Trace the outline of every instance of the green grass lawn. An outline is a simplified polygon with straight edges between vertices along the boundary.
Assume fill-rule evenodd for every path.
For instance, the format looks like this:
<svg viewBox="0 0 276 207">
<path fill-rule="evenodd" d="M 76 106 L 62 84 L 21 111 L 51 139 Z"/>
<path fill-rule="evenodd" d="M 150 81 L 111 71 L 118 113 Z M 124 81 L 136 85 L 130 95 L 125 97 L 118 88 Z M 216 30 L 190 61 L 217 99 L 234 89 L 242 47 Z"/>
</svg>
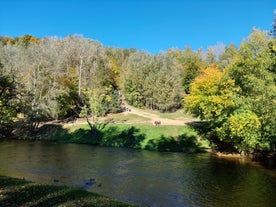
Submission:
<svg viewBox="0 0 276 207">
<path fill-rule="evenodd" d="M 146 116 L 160 117 L 160 119 L 180 120 L 186 123 L 193 122 L 198 120 L 185 113 L 182 109 L 172 113 L 163 113 L 156 111 L 139 109 L 142 114 L 127 113 L 111 114 L 106 117 L 101 117 L 98 121 L 102 123 L 98 125 L 95 130 L 91 131 L 88 124 L 85 124 L 84 120 L 64 126 L 65 125 L 46 124 L 41 127 L 38 133 L 38 139 L 46 139 L 58 142 L 69 143 L 91 144 L 96 145 L 112 147 L 125 147 L 139 149 L 144 149 L 158 151 L 167 151 L 188 152 L 203 151 L 207 148 L 211 148 L 209 142 L 203 138 L 199 139 L 199 134 L 192 126 L 176 125 L 166 125 L 154 126 L 151 119 Z M 143 116 L 143 112 L 147 115 Z M 33 137 L 36 139 L 37 135 Z"/>
<path fill-rule="evenodd" d="M 84 190 L 76 188 L 67 187 L 59 186 L 43 185 L 30 182 L 26 181 L 23 179 L 19 179 L 1 176 L 0 177 L 0 207 L 12 207 L 16 206 L 27 207 L 42 207 L 63 206 L 69 207 L 74 206 L 79 207 L 83 206 L 100 207 L 124 207 L 135 206 L 128 204 L 94 193 L 88 192 Z"/>
<path fill-rule="evenodd" d="M 205 140 L 199 142 L 197 133 L 191 126 L 164 126 L 166 125 L 157 126 L 142 124 L 131 125 L 129 124 L 100 124 L 95 131 L 91 132 L 89 125 L 76 125 L 65 129 L 60 126 L 60 128 L 55 130 L 55 133 L 47 135 L 49 140 L 66 143 L 73 143 L 90 144 L 113 147 L 125 147 L 139 149 L 144 149 L 158 151 L 166 151 L 189 152 L 202 151 L 207 148 L 209 148 L 209 143 Z M 45 126 L 47 132 L 51 131 Z"/>
</svg>

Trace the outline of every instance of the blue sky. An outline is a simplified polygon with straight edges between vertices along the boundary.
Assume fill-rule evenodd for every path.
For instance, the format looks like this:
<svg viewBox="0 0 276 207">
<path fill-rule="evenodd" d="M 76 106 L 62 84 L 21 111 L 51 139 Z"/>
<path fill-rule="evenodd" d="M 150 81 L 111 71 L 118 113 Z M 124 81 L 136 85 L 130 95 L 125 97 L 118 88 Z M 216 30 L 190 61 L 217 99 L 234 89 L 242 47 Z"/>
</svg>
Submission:
<svg viewBox="0 0 276 207">
<path fill-rule="evenodd" d="M 191 46 L 194 50 L 201 48 L 205 49 L 209 46 L 213 46 L 220 42 L 227 45 L 232 42 L 237 45 L 250 34 L 254 26 L 263 30 L 271 30 L 274 15 L 272 10 L 276 9 L 276 0 L 172 0 L 90 0 L 2 0 L 0 10 L 0 36 L 21 36 L 25 34 L 30 34 L 38 37 L 53 36 L 64 37 L 71 34 L 81 34 L 85 37 L 97 40 L 106 46 L 113 46 L 123 48 L 135 48 L 148 51 L 154 53 L 165 51 L 169 48 L 175 48 L 184 49 L 187 45 Z"/>
</svg>

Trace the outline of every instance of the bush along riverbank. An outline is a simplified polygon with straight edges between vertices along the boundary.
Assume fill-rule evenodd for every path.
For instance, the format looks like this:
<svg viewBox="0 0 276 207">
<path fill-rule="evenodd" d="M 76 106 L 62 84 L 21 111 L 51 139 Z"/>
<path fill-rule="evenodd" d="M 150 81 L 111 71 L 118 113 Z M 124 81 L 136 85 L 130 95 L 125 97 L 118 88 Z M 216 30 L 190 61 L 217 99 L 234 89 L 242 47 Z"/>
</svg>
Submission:
<svg viewBox="0 0 276 207">
<path fill-rule="evenodd" d="M 226 143 L 221 141 L 213 134 L 211 129 L 208 127 L 208 123 L 206 122 L 201 122 L 201 124 L 197 125 L 194 126 L 194 128 L 200 136 L 204 138 L 206 140 L 210 140 L 209 144 L 210 148 L 206 150 L 218 157 L 222 158 L 231 159 L 244 159 L 248 161 L 258 163 L 269 169 L 275 169 L 276 167 L 276 152 L 269 151 L 255 150 L 253 152 L 244 154 L 239 152 L 238 149 L 235 148 L 231 142 Z"/>
<path fill-rule="evenodd" d="M 125 203 L 103 196 L 94 193 L 88 192 L 82 189 L 61 186 L 43 185 L 27 181 L 23 179 L 18 179 L 4 176 L 0 176 L 0 207 L 11 207 L 18 206 L 25 207 L 29 206 L 38 207 L 66 206 L 68 207 L 72 206 L 82 207 L 80 206 L 103 207 L 130 207 L 135 205 Z"/>
<path fill-rule="evenodd" d="M 92 131 L 88 125 L 76 125 L 65 128 L 62 125 L 44 124 L 30 139 L 40 139 L 53 141 L 63 143 L 67 143 L 90 144 L 111 147 L 124 147 L 138 149 L 143 149 L 156 151 L 175 152 L 202 152 L 210 148 L 208 140 L 199 139 L 198 133 L 190 126 L 163 126 L 139 125 L 117 124 L 103 124 L 99 125 Z"/>
</svg>

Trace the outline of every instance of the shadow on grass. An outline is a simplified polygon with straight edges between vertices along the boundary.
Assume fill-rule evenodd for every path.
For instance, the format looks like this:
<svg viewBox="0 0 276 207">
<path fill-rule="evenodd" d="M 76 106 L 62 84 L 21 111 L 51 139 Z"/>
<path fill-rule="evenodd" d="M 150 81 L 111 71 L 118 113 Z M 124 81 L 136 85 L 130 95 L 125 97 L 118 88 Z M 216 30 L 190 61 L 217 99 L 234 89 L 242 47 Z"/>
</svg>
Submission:
<svg viewBox="0 0 276 207">
<path fill-rule="evenodd" d="M 189 153 L 198 152 L 203 152 L 204 150 L 199 144 L 197 140 L 197 136 L 191 135 L 187 135 L 189 134 L 185 133 L 177 137 L 166 137 L 163 135 L 158 139 L 153 139 L 149 140 L 145 148 L 145 149 L 152 150 L 162 151 L 167 152 L 185 152 Z"/>
<path fill-rule="evenodd" d="M 132 206 L 127 204 L 93 193 L 88 192 L 81 189 L 60 186 L 40 185 L 28 182 L 23 180 L 12 178 L 4 177 L 0 176 L 0 184 L 5 185 L 0 188 L 0 207 L 23 206 L 37 207 L 60 206 Z"/>
<path fill-rule="evenodd" d="M 35 131 L 33 131 L 31 135 L 31 139 L 47 140 L 49 139 L 53 140 L 57 139 L 66 138 L 68 137 L 68 130 L 63 128 L 62 125 L 58 124 L 45 124 Z"/>
<path fill-rule="evenodd" d="M 70 142 L 79 143 L 85 143 L 104 146 L 111 147 L 124 147 L 138 149 L 142 149 L 142 143 L 147 140 L 146 134 L 142 133 L 140 129 L 136 127 L 132 126 L 125 128 L 121 128 L 114 125 L 108 125 L 107 127 L 97 128 L 97 136 L 93 136 L 90 130 L 81 128 L 70 134 Z M 187 132 L 177 137 L 174 137 L 162 135 L 159 137 L 152 137 L 143 148 L 147 150 L 170 152 L 202 152 L 203 150 L 199 144 L 197 140 L 197 135 L 193 134 Z"/>
<path fill-rule="evenodd" d="M 121 130 L 118 128 L 114 126 L 112 126 L 105 130 L 104 135 L 102 138 L 101 143 L 102 146 L 123 147 L 134 148 L 140 148 L 141 142 L 145 139 L 145 135 L 140 132 L 140 129 L 136 128 L 133 126 L 129 127 L 131 128 Z"/>
<path fill-rule="evenodd" d="M 185 123 L 189 126 L 193 127 L 196 131 L 202 135 L 205 134 L 210 131 L 210 127 L 208 122 L 206 121 L 193 121 L 191 122 Z"/>
<path fill-rule="evenodd" d="M 67 135 L 70 138 L 70 142 L 75 143 L 88 144 L 99 145 L 101 140 L 101 138 L 103 135 L 103 133 L 98 129 L 97 128 L 93 129 L 93 131 L 89 129 L 85 129 L 81 128 Z"/>
<path fill-rule="evenodd" d="M 102 135 L 101 130 L 95 127 L 93 130 L 80 128 L 72 132 L 71 132 L 67 129 L 63 128 L 62 125 L 58 124 L 46 124 L 41 127 L 35 132 L 32 135 L 30 139 L 44 140 L 57 141 L 55 142 L 66 143 L 71 143 L 88 144 L 92 144 L 96 145 L 99 144 L 100 139 Z"/>
<path fill-rule="evenodd" d="M 162 133 L 156 134 L 156 137 L 147 137 L 151 135 L 143 133 L 139 127 L 131 126 L 128 125 L 124 126 L 119 126 L 112 124 L 100 124 L 93 128 L 80 128 L 72 132 L 71 132 L 66 129 L 62 128 L 62 125 L 56 125 L 52 124 L 46 125 L 40 128 L 36 137 L 39 137 L 53 141 L 64 143 L 69 143 L 88 144 L 105 146 L 112 147 L 123 147 L 139 149 L 144 149 L 157 151 L 186 152 L 200 152 L 205 151 L 200 145 L 197 139 L 198 135 L 197 135 L 196 131 L 203 130 L 201 124 L 196 123 L 197 127 L 194 126 L 195 130 L 187 128 L 187 132 L 181 134 L 176 137 L 170 136 L 166 136 Z"/>
</svg>

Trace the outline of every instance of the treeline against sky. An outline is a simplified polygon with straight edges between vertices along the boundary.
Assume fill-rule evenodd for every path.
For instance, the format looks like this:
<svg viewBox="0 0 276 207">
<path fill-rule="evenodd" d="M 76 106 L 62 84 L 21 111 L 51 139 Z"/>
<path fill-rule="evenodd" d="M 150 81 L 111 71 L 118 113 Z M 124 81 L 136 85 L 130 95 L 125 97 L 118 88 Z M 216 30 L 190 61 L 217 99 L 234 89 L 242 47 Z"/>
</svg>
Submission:
<svg viewBox="0 0 276 207">
<path fill-rule="evenodd" d="M 134 49 L 123 49 L 111 47 L 105 47 L 99 42 L 76 35 L 66 37 L 62 39 L 55 37 L 37 38 L 30 35 L 15 38 L 7 37 L 0 37 L 0 110 L 1 114 L 0 129 L 2 136 L 9 134 L 14 129 L 14 119 L 20 115 L 34 128 L 39 121 L 85 116 L 91 116 L 95 117 L 122 111 L 122 97 L 133 106 L 166 112 L 171 112 L 182 108 L 190 112 L 208 122 L 210 128 L 211 136 L 225 143 L 242 152 L 250 152 L 256 149 L 269 150 L 275 150 L 276 138 L 276 85 L 276 46 L 275 39 L 264 31 L 254 30 L 252 34 L 237 47 L 233 44 L 226 46 L 221 45 L 211 48 L 205 52 L 201 50 L 193 51 L 188 46 L 185 50 L 173 49 L 154 55 Z"/>
</svg>

